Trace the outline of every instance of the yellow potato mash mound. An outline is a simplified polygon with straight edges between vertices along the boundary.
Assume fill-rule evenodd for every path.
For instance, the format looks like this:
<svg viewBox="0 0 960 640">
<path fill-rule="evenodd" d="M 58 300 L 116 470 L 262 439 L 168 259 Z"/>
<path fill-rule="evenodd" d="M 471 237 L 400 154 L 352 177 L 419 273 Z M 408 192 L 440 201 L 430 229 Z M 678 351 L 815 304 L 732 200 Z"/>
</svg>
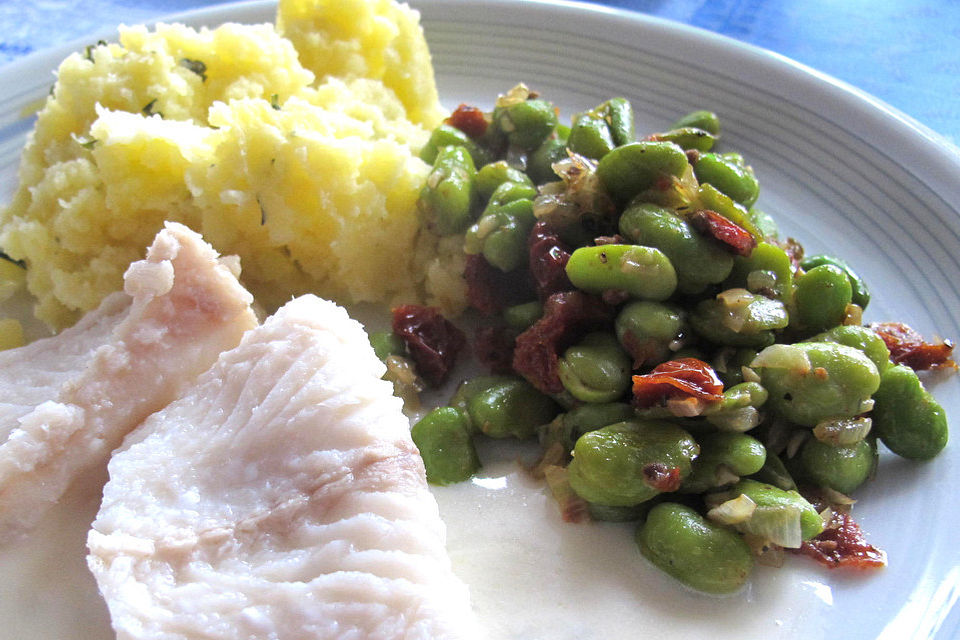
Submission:
<svg viewBox="0 0 960 640">
<path fill-rule="evenodd" d="M 271 25 L 228 25 L 199 31 L 180 25 L 121 28 L 119 44 L 100 45 L 66 59 L 24 151 L 20 171 L 21 183 L 10 206 L 0 214 L 0 249 L 27 264 L 27 287 L 37 299 L 35 315 L 56 329 L 67 326 L 122 284 L 122 275 L 167 220 L 180 221 L 198 231 L 222 253 L 240 255 L 244 282 L 268 309 L 308 290 L 344 303 L 417 301 L 440 305 L 452 313 L 464 307 L 463 251 L 420 228 L 415 202 L 429 167 L 415 155 L 441 116 L 430 59 L 415 11 L 381 0 L 329 3 L 282 0 L 278 12 L 285 38 Z M 323 66 L 324 50 L 343 52 Z"/>
</svg>

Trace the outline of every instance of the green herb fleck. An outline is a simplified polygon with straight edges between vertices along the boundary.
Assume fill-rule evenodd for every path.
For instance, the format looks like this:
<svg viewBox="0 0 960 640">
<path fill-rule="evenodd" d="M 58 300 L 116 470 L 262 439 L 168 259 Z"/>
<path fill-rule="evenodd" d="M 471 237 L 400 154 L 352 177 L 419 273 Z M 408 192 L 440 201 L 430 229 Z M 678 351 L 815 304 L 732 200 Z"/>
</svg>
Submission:
<svg viewBox="0 0 960 640">
<path fill-rule="evenodd" d="M 153 99 L 142 108 L 142 113 L 147 116 L 158 115 L 163 119 L 163 113 L 154 109 L 157 101 L 157 99 Z"/>
<path fill-rule="evenodd" d="M 270 100 L 271 107 L 276 110 L 280 110 L 279 97 L 277 93 L 271 95 Z"/>
<path fill-rule="evenodd" d="M 207 76 L 206 77 L 207 66 L 201 61 L 184 58 L 179 61 L 180 66 L 185 68 L 200 76 L 202 81 L 206 82 Z"/>
<path fill-rule="evenodd" d="M 16 260 L 12 258 L 0 249 L 0 259 L 5 260 L 25 269 L 26 268 L 26 264 L 24 260 Z"/>
<path fill-rule="evenodd" d="M 90 138 L 85 140 L 77 139 L 77 141 L 83 149 L 92 150 L 98 141 L 96 138 Z"/>
<path fill-rule="evenodd" d="M 262 202 L 259 194 L 256 195 L 256 200 L 261 212 L 261 219 L 260 224 L 262 226 L 266 224 L 267 216 L 266 210 Z"/>
<path fill-rule="evenodd" d="M 92 62 L 94 61 L 93 56 L 93 52 L 95 48 L 102 46 L 106 46 L 106 41 L 102 40 L 98 40 L 96 44 L 92 45 L 85 46 L 85 58 Z"/>
</svg>

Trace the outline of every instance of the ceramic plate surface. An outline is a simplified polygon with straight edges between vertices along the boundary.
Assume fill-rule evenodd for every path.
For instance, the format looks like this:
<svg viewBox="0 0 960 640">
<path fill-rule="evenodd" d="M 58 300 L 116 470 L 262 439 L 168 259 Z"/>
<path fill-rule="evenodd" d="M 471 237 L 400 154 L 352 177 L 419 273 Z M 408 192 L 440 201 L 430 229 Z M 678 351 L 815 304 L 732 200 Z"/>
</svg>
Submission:
<svg viewBox="0 0 960 640">
<path fill-rule="evenodd" d="M 578 4 L 468 0 L 448 1 L 419 1 L 443 101 L 451 107 L 466 101 L 490 107 L 495 97 L 521 80 L 558 105 L 566 117 L 612 96 L 624 95 L 635 104 L 638 132 L 662 131 L 679 115 L 699 107 L 717 111 L 724 126 L 722 149 L 741 151 L 759 174 L 762 191 L 758 206 L 775 216 L 785 234 L 799 239 L 810 253 L 828 252 L 847 259 L 873 288 L 868 321 L 903 320 L 927 335 L 960 338 L 960 154 L 936 135 L 870 97 L 783 58 L 710 33 L 634 14 Z M 635 552 L 629 527 L 599 524 L 563 525 L 541 488 L 525 481 L 510 461 L 489 465 L 475 482 L 435 491 L 449 529 L 449 546 L 456 570 L 471 585 L 474 601 L 492 640 L 626 639 L 668 633 L 680 638 L 954 638 L 960 634 L 960 551 L 955 538 L 960 519 L 955 497 L 960 481 L 960 443 L 954 442 L 933 462 L 917 465 L 883 453 L 876 480 L 858 492 L 855 514 L 873 542 L 888 551 L 889 567 L 866 576 L 830 572 L 799 558 L 790 558 L 782 569 L 760 568 L 744 592 L 718 600 L 686 591 L 651 567 Z M 27 543 L 0 549 L 0 638 L 111 638 L 104 607 L 82 562 L 85 532 L 98 498 L 80 487 Z M 68 53 L 113 33 L 109 31 L 28 57 L 0 71 L 0 85 L 7 88 L 0 102 L 0 194 L 6 203 L 15 186 L 19 152 L 33 121 L 29 114 L 48 92 L 57 63 Z M 273 21 L 274 4 L 258 2 L 217 7 L 168 18 L 196 26 Z M 928 384 L 946 409 L 954 431 L 960 419 L 960 377 L 934 376 Z"/>
</svg>

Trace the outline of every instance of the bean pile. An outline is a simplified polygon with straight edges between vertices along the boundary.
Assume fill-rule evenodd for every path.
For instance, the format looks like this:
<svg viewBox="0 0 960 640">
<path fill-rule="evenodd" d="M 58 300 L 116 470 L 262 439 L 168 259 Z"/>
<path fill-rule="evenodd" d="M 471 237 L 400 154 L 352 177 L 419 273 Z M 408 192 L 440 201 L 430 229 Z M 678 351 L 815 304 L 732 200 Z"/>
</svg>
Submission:
<svg viewBox="0 0 960 640">
<path fill-rule="evenodd" d="M 798 550 L 831 566 L 877 566 L 886 562 L 883 553 L 866 543 L 849 514 L 850 495 L 876 471 L 878 440 L 897 455 L 920 460 L 932 459 L 947 443 L 948 425 L 942 408 L 925 388 L 914 369 L 953 366 L 950 343 L 930 344 L 900 322 L 865 326 L 861 317 L 871 298 L 866 284 L 846 262 L 828 255 L 806 256 L 796 240 L 781 238 L 773 219 L 755 206 L 760 188 L 753 170 L 737 152 L 715 152 L 721 129 L 716 114 L 699 110 L 680 119 L 666 131 L 637 140 L 631 103 L 616 97 L 560 125 L 555 106 L 520 85 L 499 98 L 491 114 L 462 104 L 433 134 L 421 156 L 433 166 L 418 202 L 425 222 L 439 235 L 463 234 L 470 302 L 488 320 L 474 339 L 477 357 L 491 367 L 491 375 L 463 381 L 447 405 L 429 412 L 412 429 L 431 483 L 464 481 L 480 469 L 473 438 L 540 438 L 544 453 L 534 472 L 545 477 L 566 519 L 637 521 L 637 547 L 651 562 L 690 587 L 713 594 L 739 590 L 756 562 L 779 563 L 784 549 Z M 394 332 L 372 336 L 381 358 L 427 357 L 432 383 L 441 385 L 465 336 L 431 310 L 406 307 L 394 312 Z"/>
</svg>

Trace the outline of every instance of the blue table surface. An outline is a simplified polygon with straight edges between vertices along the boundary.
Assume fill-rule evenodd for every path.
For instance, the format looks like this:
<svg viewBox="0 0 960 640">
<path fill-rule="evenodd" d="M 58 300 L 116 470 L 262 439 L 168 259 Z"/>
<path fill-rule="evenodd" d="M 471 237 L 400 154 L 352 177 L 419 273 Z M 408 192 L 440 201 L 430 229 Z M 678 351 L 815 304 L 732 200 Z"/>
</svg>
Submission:
<svg viewBox="0 0 960 640">
<path fill-rule="evenodd" d="M 597 4 L 637 11 L 709 30 L 782 54 L 870 93 L 956 143 L 960 142 L 960 3 L 955 0 L 606 0 Z M 168 14 L 220 3 L 224 0 L 0 0 L 0 64 L 10 63 L 30 53 L 122 23 L 150 22 Z"/>
</svg>

